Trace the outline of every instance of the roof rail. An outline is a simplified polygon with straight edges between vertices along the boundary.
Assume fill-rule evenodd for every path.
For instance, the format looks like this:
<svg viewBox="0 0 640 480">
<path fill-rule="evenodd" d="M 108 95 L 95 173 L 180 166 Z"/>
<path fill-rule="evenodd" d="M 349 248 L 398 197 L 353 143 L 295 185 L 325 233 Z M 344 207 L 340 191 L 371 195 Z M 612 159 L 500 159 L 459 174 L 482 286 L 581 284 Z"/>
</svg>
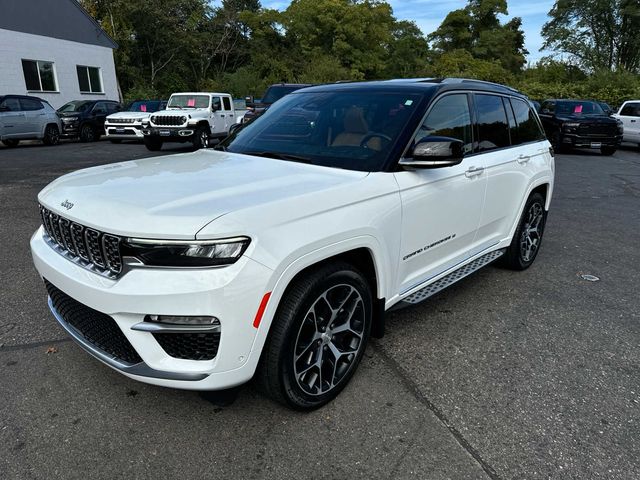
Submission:
<svg viewBox="0 0 640 480">
<path fill-rule="evenodd" d="M 440 79 L 440 82 L 449 84 L 456 83 L 473 83 L 481 85 L 488 85 L 496 87 L 501 88 L 517 93 L 521 93 L 520 91 L 512 87 L 497 83 L 493 82 L 486 81 L 474 79 L 467 79 L 461 78 L 452 77 Z"/>
</svg>

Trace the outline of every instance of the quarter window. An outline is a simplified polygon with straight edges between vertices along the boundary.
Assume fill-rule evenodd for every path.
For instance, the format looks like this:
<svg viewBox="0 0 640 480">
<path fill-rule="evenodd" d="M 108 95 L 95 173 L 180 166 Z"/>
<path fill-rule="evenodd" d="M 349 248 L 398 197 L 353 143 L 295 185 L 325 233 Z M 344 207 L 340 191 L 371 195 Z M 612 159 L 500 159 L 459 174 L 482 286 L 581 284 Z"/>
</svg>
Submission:
<svg viewBox="0 0 640 480">
<path fill-rule="evenodd" d="M 103 93 L 102 82 L 100 72 L 100 68 L 96 67 L 83 66 L 77 65 L 77 73 L 80 91 L 82 93 Z"/>
<path fill-rule="evenodd" d="M 511 102 L 517 125 L 517 132 L 514 143 L 527 143 L 541 140 L 545 138 L 544 134 L 535 115 L 530 106 L 520 99 L 512 98 Z"/>
<path fill-rule="evenodd" d="M 57 87 L 53 62 L 36 60 L 27 60 L 23 59 L 22 64 L 26 87 L 28 91 L 47 92 L 57 92 Z"/>
<path fill-rule="evenodd" d="M 433 107 L 422 125 L 415 139 L 415 143 L 419 142 L 423 139 L 430 136 L 439 136 L 452 138 L 461 140 L 465 143 L 464 152 L 469 153 L 472 149 L 472 138 L 471 117 L 467 94 L 453 94 L 441 98 Z"/>
<path fill-rule="evenodd" d="M 485 95 L 481 94 L 475 96 L 476 105 L 478 116 L 478 130 L 479 136 L 478 147 L 478 151 L 483 152 L 510 146 L 509 128 L 505 111 L 501 97 L 493 95 Z"/>
</svg>

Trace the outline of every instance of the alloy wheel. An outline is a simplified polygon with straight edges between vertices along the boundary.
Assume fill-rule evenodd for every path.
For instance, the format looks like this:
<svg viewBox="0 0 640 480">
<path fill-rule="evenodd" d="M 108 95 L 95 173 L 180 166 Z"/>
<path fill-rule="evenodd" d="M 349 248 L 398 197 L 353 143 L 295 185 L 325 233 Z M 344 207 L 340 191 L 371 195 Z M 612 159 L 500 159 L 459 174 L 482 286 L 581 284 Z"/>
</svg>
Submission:
<svg viewBox="0 0 640 480">
<path fill-rule="evenodd" d="M 525 262 L 529 262 L 534 258 L 540 243 L 542 235 L 544 212 L 542 205 L 536 202 L 532 204 L 527 214 L 527 219 L 522 232 L 520 244 L 520 249 L 522 260 Z"/>
<path fill-rule="evenodd" d="M 316 396 L 325 394 L 335 388 L 356 363 L 363 341 L 366 313 L 363 298 L 357 289 L 347 283 L 333 286 L 322 293 L 313 303 L 307 312 L 298 332 L 294 349 L 294 374 L 299 387 L 307 394 Z"/>
</svg>

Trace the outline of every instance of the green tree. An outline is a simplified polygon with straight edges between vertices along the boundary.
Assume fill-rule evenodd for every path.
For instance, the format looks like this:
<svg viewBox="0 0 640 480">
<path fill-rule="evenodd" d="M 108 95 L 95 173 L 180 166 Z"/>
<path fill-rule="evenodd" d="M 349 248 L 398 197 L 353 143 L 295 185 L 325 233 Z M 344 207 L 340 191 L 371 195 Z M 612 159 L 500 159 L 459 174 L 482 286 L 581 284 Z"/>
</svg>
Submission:
<svg viewBox="0 0 640 480">
<path fill-rule="evenodd" d="M 463 50 L 471 54 L 473 58 L 490 62 L 498 61 L 504 69 L 513 73 L 519 72 L 525 64 L 527 52 L 524 46 L 524 36 L 521 19 L 517 17 L 502 25 L 497 15 L 504 15 L 508 13 L 506 0 L 470 0 L 465 8 L 450 12 L 437 30 L 427 37 L 433 45 L 436 56 L 458 50 Z"/>
<path fill-rule="evenodd" d="M 584 68 L 591 71 L 606 70 L 624 70 L 635 72 L 640 71 L 640 2 L 636 0 L 557 0 L 549 13 L 551 20 L 544 25 L 542 31 L 545 41 L 543 48 L 566 54 Z"/>
</svg>

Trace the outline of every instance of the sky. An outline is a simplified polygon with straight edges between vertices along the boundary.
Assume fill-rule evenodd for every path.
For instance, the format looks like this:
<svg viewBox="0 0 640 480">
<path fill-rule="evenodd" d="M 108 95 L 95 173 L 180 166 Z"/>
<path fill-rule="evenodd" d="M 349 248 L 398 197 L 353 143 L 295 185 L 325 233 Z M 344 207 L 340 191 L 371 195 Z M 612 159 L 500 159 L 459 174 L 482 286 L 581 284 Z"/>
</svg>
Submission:
<svg viewBox="0 0 640 480">
<path fill-rule="evenodd" d="M 401 20 L 412 20 L 416 22 L 426 36 L 435 30 L 450 11 L 462 8 L 467 4 L 467 0 L 386 0 L 392 5 L 395 17 Z M 554 4 L 554 0 L 508 0 L 509 15 L 506 19 L 516 16 L 522 17 L 525 35 L 525 45 L 529 53 L 528 60 L 533 63 L 546 54 L 539 51 L 543 42 L 540 33 L 542 26 L 547 20 L 547 14 Z M 282 0 L 260 0 L 263 8 L 285 9 L 291 2 Z"/>
</svg>

